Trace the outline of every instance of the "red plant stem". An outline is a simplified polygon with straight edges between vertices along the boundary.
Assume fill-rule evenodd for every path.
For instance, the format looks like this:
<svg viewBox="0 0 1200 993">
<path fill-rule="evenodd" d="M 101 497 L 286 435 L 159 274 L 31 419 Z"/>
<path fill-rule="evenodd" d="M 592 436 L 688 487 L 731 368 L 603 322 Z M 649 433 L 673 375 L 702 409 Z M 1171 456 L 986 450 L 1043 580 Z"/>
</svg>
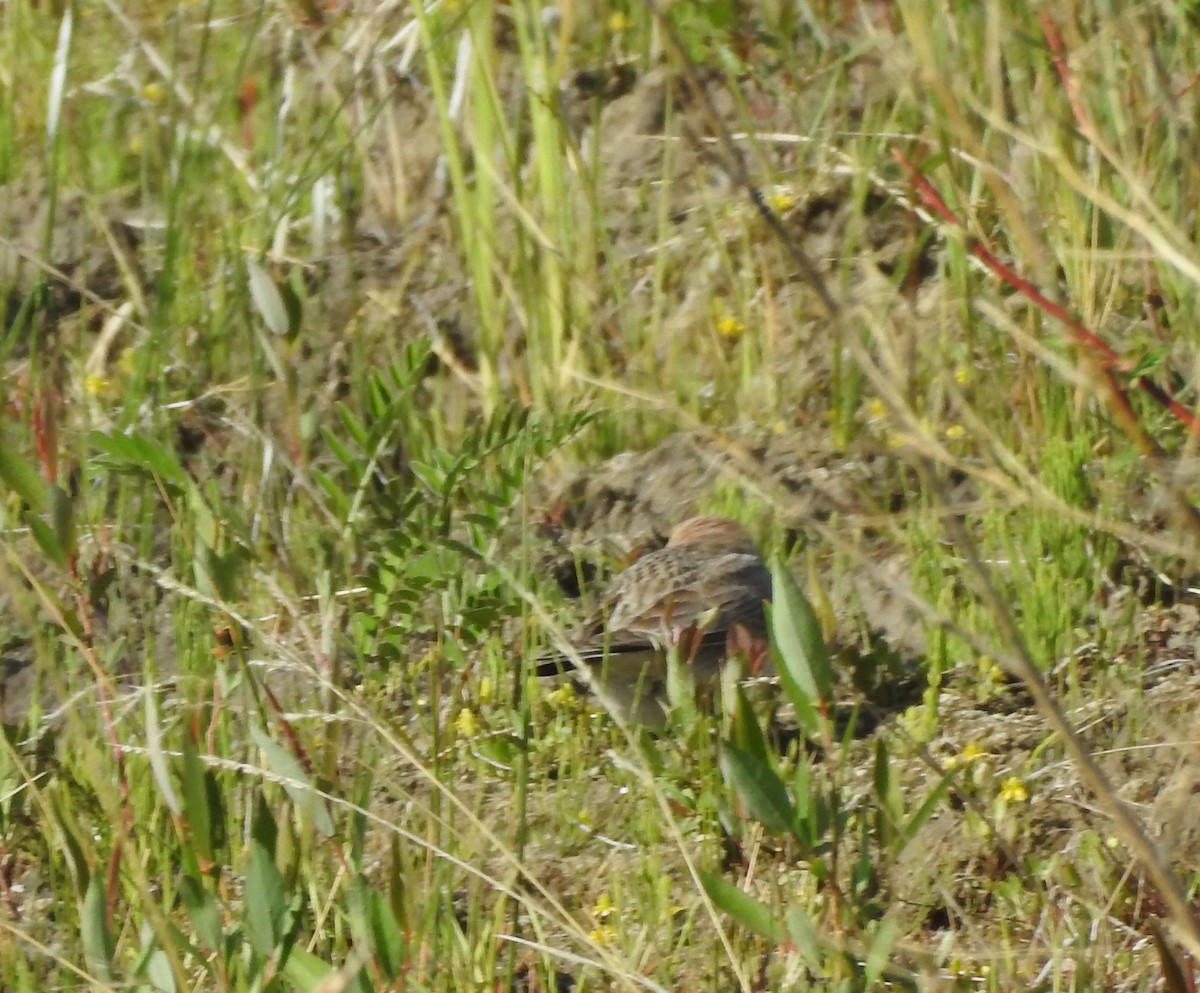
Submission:
<svg viewBox="0 0 1200 993">
<path fill-rule="evenodd" d="M 1125 408 L 1122 419 L 1136 418 L 1130 406 L 1127 391 L 1118 381 L 1117 373 L 1129 371 L 1130 364 L 1112 347 L 1069 313 L 1065 308 L 1046 297 L 1030 282 L 1001 260 L 977 238 L 971 237 L 967 242 L 969 251 L 1000 278 L 1061 323 L 1068 329 L 1068 339 L 1092 355 L 1107 382 L 1113 402 Z M 902 152 L 895 150 L 893 156 L 907 172 L 916 189 L 921 202 L 933 213 L 948 224 L 963 230 L 965 226 L 948 206 L 935 188 L 908 160 Z M 1164 388 L 1145 376 L 1138 376 L 1132 382 L 1186 426 L 1191 433 L 1200 436 L 1200 420 L 1192 410 L 1180 403 Z"/>
<path fill-rule="evenodd" d="M 1086 134 L 1092 132 L 1090 120 L 1079 96 L 1079 91 L 1072 76 L 1067 61 L 1065 45 L 1047 10 L 1043 8 L 1038 11 L 1038 18 L 1042 28 L 1043 35 L 1052 54 L 1052 60 L 1056 71 L 1063 85 L 1074 116 L 1081 132 Z"/>
</svg>

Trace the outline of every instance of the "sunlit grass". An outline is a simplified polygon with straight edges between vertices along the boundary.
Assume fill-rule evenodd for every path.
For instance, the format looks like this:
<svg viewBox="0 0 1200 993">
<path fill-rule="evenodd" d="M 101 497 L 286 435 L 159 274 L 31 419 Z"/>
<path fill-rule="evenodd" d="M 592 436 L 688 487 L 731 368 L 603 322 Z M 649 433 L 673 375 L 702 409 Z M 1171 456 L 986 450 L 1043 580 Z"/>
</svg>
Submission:
<svg viewBox="0 0 1200 993">
<path fill-rule="evenodd" d="M 0 987 L 313 988 L 340 969 L 348 988 L 553 988 L 567 975 L 589 988 L 861 988 L 934 976 L 978 988 L 1149 988 L 1163 972 L 1150 924 L 1177 911 L 1142 896 L 1146 856 L 1130 836 L 1090 810 L 1062 829 L 1060 795 L 1090 807 L 1061 742 L 1010 685 L 1022 648 L 1099 750 L 1166 741 L 1186 710 L 1148 713 L 1140 667 L 1159 635 L 1125 584 L 1131 571 L 1159 584 L 1190 573 L 1195 555 L 1187 467 L 1196 273 L 1191 217 L 1194 27 L 1169 10 L 1088 8 L 1069 24 L 1047 10 L 903 2 L 894 10 L 765 3 L 725 21 L 722 4 L 679 6 L 667 25 L 646 5 L 428 4 L 345 12 L 320 4 L 178 3 L 167 19 L 147 8 L 17 3 L 5 9 L 0 119 L 3 237 L 38 280 L 0 265 L 6 305 L 0 449 L 4 666 L 32 661 L 33 689 L 0 748 Z M 729 466 L 703 507 L 751 522 L 770 553 L 801 532 L 792 564 L 857 691 L 838 682 L 835 707 L 780 750 L 755 736 L 770 694 L 656 740 L 619 726 L 567 686 L 537 687 L 521 663 L 575 613 L 547 569 L 544 495 L 570 470 L 689 428 Z M 873 574 L 924 609 L 924 654 L 898 660 L 862 643 L 877 620 L 853 584 Z M 843 309 L 831 314 L 734 176 L 736 155 Z M 1097 353 L 1029 297 L 1023 279 L 1099 335 L 1121 358 L 1108 382 Z M 872 680 L 916 683 L 870 738 L 850 733 L 877 710 Z M 615 547 L 594 534 L 568 535 L 584 566 L 612 567 Z M 963 227 L 937 217 L 893 152 L 918 169 Z M 1174 414 L 1129 372 L 1133 369 L 1180 398 Z M 1146 821 L 1171 823 L 1153 796 L 1136 795 Z M 1099 689 L 1121 699 L 1122 721 L 1097 711 Z M 57 269 L 83 296 L 64 306 Z M 979 261 L 976 239 L 1016 275 Z"/>
</svg>

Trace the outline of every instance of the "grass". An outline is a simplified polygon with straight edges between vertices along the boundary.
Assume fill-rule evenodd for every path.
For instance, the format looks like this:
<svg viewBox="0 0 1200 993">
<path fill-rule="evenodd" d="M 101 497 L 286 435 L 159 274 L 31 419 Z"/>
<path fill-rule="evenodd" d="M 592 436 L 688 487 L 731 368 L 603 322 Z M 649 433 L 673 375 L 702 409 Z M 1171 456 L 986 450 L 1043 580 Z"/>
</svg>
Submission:
<svg viewBox="0 0 1200 993">
<path fill-rule="evenodd" d="M 1194 988 L 1194 606 L 1194 180 L 1192 79 L 1200 35 L 1185 8 L 1085 3 L 1072 18 L 1028 5 L 691 4 L 559 4 L 333 5 L 279 2 L 61 6 L 16 0 L 5 10 L 0 125 L 3 327 L 3 731 L 0 775 L 0 988 L 279 989 L 919 988 L 1184 990 Z M 604 577 L 653 526 L 661 532 L 696 506 L 745 519 L 805 589 L 776 606 L 783 688 L 730 696 L 722 713 L 683 715 L 676 733 L 656 739 L 622 727 L 567 688 L 535 685 L 528 659 L 578 612 L 554 577 Z M 726 467 L 694 492 L 655 460 L 594 466 L 683 432 Z M 912 630 L 887 642 L 894 600 Z M 824 642 L 839 677 L 823 689 Z M 582 467 L 599 485 L 563 490 Z"/>
</svg>

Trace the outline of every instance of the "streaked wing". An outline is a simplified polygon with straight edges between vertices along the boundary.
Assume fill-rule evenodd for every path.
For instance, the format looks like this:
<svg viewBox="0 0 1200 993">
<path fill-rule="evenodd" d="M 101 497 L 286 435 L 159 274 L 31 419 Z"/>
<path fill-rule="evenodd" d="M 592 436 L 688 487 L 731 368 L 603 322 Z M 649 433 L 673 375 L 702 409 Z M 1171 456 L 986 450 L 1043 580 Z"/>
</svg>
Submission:
<svg viewBox="0 0 1200 993">
<path fill-rule="evenodd" d="M 695 624 L 715 633 L 726 631 L 735 623 L 750 623 L 756 630 L 762 627 L 763 603 L 771 594 L 769 573 L 756 555 L 724 551 L 698 555 L 695 548 L 683 548 L 662 551 L 639 561 L 622 575 L 613 590 L 614 595 L 608 622 L 611 628 L 661 636 L 665 632 L 679 633 Z"/>
</svg>

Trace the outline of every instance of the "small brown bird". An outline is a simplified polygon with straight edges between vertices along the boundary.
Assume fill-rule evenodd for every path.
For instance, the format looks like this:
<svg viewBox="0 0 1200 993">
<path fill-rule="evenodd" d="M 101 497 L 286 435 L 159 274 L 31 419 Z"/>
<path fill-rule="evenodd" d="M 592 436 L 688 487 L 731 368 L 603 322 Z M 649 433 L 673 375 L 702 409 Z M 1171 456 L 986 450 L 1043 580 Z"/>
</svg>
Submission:
<svg viewBox="0 0 1200 993">
<path fill-rule="evenodd" d="M 609 708 L 631 722 L 658 728 L 664 726 L 670 705 L 667 692 L 667 652 L 675 651 L 699 684 L 714 677 L 728 657 L 741 654 L 753 669 L 765 656 L 767 628 L 764 607 L 773 592 L 770 573 L 745 529 L 733 520 L 702 515 L 684 521 L 673 530 L 666 547 L 641 557 L 615 579 L 603 598 L 601 609 L 575 632 L 573 653 L 552 652 L 538 658 L 536 672 L 541 677 L 574 670 L 581 661 L 592 675 L 587 681 Z"/>
</svg>

